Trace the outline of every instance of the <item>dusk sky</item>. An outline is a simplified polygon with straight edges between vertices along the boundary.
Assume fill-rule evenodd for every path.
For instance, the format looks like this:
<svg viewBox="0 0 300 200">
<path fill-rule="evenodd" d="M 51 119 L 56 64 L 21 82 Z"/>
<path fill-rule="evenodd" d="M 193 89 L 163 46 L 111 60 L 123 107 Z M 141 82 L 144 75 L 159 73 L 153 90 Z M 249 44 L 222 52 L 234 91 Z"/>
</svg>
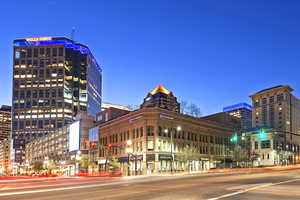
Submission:
<svg viewBox="0 0 300 200">
<path fill-rule="evenodd" d="M 103 66 L 103 101 L 122 105 L 135 104 L 140 104 L 148 92 L 152 90 L 159 84 L 163 85 L 177 96 L 179 100 L 185 100 L 199 105 L 203 115 L 221 111 L 222 107 L 241 102 L 251 102 L 248 96 L 262 89 L 282 84 L 288 84 L 295 89 L 294 95 L 300 97 L 300 1 L 254 0 L 181 0 L 111 0 L 107 1 L 93 0 L 78 1 L 72 0 L 10 0 L 1 2 L 0 23 L 0 65 L 1 69 L 0 80 L 0 104 L 6 104 L 11 105 L 12 65 L 13 40 L 28 37 L 63 36 L 70 37 L 72 26 L 76 29 L 75 40 L 89 46 L 97 60 Z"/>
</svg>

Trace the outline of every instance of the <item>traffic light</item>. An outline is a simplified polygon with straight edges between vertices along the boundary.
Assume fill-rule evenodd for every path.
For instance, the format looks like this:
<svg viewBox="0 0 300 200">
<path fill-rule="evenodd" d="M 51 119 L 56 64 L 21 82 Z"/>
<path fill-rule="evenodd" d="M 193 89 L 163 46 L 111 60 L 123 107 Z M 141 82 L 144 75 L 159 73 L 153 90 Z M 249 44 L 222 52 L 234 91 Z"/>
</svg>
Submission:
<svg viewBox="0 0 300 200">
<path fill-rule="evenodd" d="M 259 139 L 262 139 L 260 140 L 265 139 L 266 135 L 266 132 L 262 129 L 261 129 L 258 134 L 259 134 Z"/>
<path fill-rule="evenodd" d="M 113 145 L 112 144 L 108 144 L 107 146 L 108 148 L 112 148 Z"/>
<path fill-rule="evenodd" d="M 235 135 L 231 137 L 230 140 L 231 142 L 236 143 L 238 141 L 238 137 L 239 136 Z"/>
</svg>

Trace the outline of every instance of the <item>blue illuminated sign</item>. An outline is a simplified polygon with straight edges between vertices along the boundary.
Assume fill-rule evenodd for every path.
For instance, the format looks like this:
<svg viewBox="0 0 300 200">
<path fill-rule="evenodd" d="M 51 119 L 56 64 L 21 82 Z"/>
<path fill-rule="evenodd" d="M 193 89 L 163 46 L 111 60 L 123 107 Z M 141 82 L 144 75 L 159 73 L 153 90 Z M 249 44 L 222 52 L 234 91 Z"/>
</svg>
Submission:
<svg viewBox="0 0 300 200">
<path fill-rule="evenodd" d="M 89 48 L 83 46 L 78 43 L 75 43 L 71 41 L 65 40 L 43 40 L 39 41 L 22 41 L 14 42 L 14 45 L 18 47 L 27 46 L 47 45 L 64 45 L 65 47 L 66 48 L 75 50 L 80 51 L 81 54 L 87 54 L 93 58 L 93 61 L 98 71 L 102 72 L 102 70 L 94 58 L 94 57 L 89 49 Z"/>
<path fill-rule="evenodd" d="M 252 110 L 252 106 L 246 103 L 238 103 L 240 104 L 236 104 L 231 106 L 225 107 L 223 108 L 223 112 L 228 112 L 230 111 L 239 109 L 244 108 L 251 110 Z"/>
</svg>

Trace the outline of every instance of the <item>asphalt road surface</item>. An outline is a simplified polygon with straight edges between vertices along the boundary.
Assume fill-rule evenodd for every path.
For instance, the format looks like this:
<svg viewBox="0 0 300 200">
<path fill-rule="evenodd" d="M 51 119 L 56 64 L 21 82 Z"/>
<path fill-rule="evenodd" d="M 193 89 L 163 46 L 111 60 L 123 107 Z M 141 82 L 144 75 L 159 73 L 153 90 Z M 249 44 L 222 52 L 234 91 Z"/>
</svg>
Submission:
<svg viewBox="0 0 300 200">
<path fill-rule="evenodd" d="M 28 180 L 4 181 L 0 181 L 0 200 L 97 200 L 104 199 L 115 200 L 113 199 L 122 200 L 128 199 L 141 200 L 194 200 L 204 199 L 211 200 L 223 199 L 246 200 L 295 200 L 300 200 L 300 169 L 292 169 L 294 170 L 274 171 L 270 171 L 255 173 L 250 173 L 240 172 L 221 174 L 223 173 L 168 176 L 134 177 L 124 177 L 106 178 L 102 177 L 92 178 L 64 178 Z"/>
</svg>

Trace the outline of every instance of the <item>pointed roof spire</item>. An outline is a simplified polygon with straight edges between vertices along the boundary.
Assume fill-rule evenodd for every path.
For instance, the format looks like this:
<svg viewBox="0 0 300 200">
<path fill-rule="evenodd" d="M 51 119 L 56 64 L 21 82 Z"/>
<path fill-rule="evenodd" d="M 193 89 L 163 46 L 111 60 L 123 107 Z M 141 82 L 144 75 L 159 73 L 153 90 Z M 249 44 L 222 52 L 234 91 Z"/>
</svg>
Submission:
<svg viewBox="0 0 300 200">
<path fill-rule="evenodd" d="M 151 95 L 155 95 L 157 93 L 163 93 L 167 95 L 169 95 L 171 92 L 167 90 L 164 86 L 160 85 L 158 85 L 151 93 Z"/>
</svg>

